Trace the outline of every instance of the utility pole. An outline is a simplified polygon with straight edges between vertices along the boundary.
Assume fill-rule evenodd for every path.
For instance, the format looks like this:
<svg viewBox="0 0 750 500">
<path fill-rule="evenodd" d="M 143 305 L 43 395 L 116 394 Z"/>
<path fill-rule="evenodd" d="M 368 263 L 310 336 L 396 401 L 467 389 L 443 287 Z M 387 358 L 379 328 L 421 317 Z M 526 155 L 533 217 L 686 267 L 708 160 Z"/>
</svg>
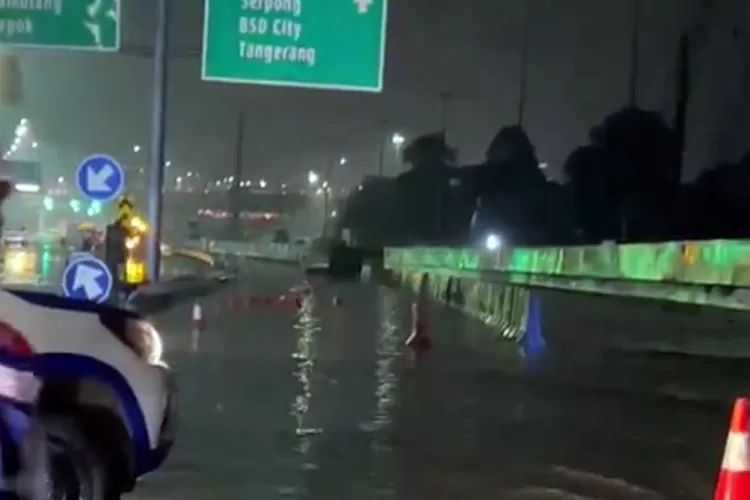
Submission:
<svg viewBox="0 0 750 500">
<path fill-rule="evenodd" d="M 678 47 L 676 70 L 676 92 L 675 113 L 673 127 L 677 137 L 677 158 L 673 178 L 678 182 L 680 181 L 686 141 L 687 119 L 687 111 L 690 94 L 690 76 L 691 72 L 690 63 L 690 58 L 691 42 L 689 34 L 686 32 L 680 36 Z"/>
<path fill-rule="evenodd" d="M 442 133 L 443 137 L 447 144 L 448 125 L 450 106 L 453 97 L 452 93 L 444 91 L 440 93 L 441 104 L 440 125 L 440 129 Z"/>
<path fill-rule="evenodd" d="M 384 175 L 386 156 L 387 132 L 388 124 L 385 120 L 381 122 L 381 127 L 379 135 L 380 139 L 379 153 L 378 176 L 382 178 Z"/>
<path fill-rule="evenodd" d="M 523 9 L 521 49 L 521 55 L 519 73 L 519 92 L 516 122 L 518 126 L 522 127 L 524 122 L 527 98 L 528 71 L 529 53 L 530 10 L 528 2 L 523 4 Z"/>
<path fill-rule="evenodd" d="M 321 231 L 321 236 L 324 240 L 328 236 L 328 232 L 330 203 L 330 192 L 332 189 L 332 179 L 329 178 L 332 176 L 332 163 L 327 161 L 324 171 L 324 179 L 322 184 L 324 200 L 324 212 L 323 223 Z"/>
<path fill-rule="evenodd" d="M 152 89 L 151 146 L 151 162 L 149 176 L 148 212 L 151 229 L 148 241 L 147 255 L 148 265 L 148 278 L 151 283 L 156 283 L 160 280 L 161 272 L 161 250 L 165 156 L 166 103 L 168 79 L 168 56 L 169 0 L 156 0 L 157 8 L 157 29 L 156 33 Z"/>
<path fill-rule="evenodd" d="M 240 218 L 241 210 L 241 182 L 243 174 L 244 131 L 245 129 L 245 112 L 241 110 L 238 115 L 236 124 L 235 149 L 234 168 L 233 181 L 231 187 L 231 195 L 232 219 L 230 231 L 233 236 L 241 239 L 241 222 Z"/>
<path fill-rule="evenodd" d="M 628 102 L 630 107 L 637 107 L 637 97 L 639 74 L 639 33 L 640 11 L 640 0 L 631 0 L 631 16 L 630 59 L 628 97 Z"/>
</svg>

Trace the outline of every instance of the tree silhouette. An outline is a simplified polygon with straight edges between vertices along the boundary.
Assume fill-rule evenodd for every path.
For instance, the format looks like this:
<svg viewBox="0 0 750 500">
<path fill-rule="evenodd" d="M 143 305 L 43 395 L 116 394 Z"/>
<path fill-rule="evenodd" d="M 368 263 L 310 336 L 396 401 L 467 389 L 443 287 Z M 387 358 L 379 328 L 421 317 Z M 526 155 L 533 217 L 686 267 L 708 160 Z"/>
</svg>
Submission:
<svg viewBox="0 0 750 500">
<path fill-rule="evenodd" d="M 607 116 L 600 125 L 593 127 L 590 133 L 590 146 L 575 150 L 566 162 L 565 171 L 571 183 L 578 222 L 586 237 L 627 240 L 647 240 L 660 239 L 669 233 L 673 224 L 679 180 L 675 175 L 679 170 L 679 148 L 677 137 L 659 114 L 632 107 L 627 107 Z M 600 203 L 602 213 L 585 215 L 594 208 L 593 203 Z"/>
</svg>

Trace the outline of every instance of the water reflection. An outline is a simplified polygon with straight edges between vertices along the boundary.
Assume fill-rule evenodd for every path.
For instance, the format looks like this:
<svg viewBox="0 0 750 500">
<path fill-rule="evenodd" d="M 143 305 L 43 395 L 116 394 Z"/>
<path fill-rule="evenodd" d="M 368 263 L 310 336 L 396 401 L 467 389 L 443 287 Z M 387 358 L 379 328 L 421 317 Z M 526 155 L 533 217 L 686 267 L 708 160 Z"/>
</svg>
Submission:
<svg viewBox="0 0 750 500">
<path fill-rule="evenodd" d="M 378 335 L 376 339 L 376 369 L 375 373 L 376 381 L 375 393 L 376 407 L 373 422 L 374 429 L 386 428 L 392 421 L 391 412 L 396 400 L 395 396 L 397 387 L 398 378 L 395 371 L 395 362 L 401 351 L 401 347 L 397 331 L 398 326 L 397 313 L 397 303 L 396 296 L 391 290 L 383 289 L 383 293 L 379 293 L 379 312 L 380 322 Z"/>
<path fill-rule="evenodd" d="M 397 360 L 401 353 L 401 343 L 398 333 L 398 307 L 397 294 L 387 288 L 381 288 L 378 295 L 378 316 L 379 322 L 377 335 L 375 341 L 375 407 L 371 425 L 373 433 L 370 445 L 372 463 L 371 478 L 373 491 L 380 497 L 389 497 L 397 493 L 397 485 L 394 479 L 396 472 L 394 468 L 395 456 L 393 448 L 389 441 L 389 433 L 394 423 L 393 413 L 397 400 L 398 378 L 397 369 Z"/>
<path fill-rule="evenodd" d="M 320 322 L 315 313 L 316 306 L 314 297 L 310 296 L 304 300 L 299 312 L 298 319 L 294 327 L 297 334 L 296 349 L 292 356 L 297 362 L 297 368 L 294 374 L 298 381 L 300 389 L 291 405 L 290 414 L 295 418 L 296 424 L 295 432 L 299 438 L 296 449 L 302 459 L 301 467 L 305 470 L 318 468 L 312 459 L 316 437 L 322 433 L 322 429 L 312 426 L 310 412 L 312 401 L 312 384 L 317 358 L 318 333 L 321 329 Z"/>
</svg>

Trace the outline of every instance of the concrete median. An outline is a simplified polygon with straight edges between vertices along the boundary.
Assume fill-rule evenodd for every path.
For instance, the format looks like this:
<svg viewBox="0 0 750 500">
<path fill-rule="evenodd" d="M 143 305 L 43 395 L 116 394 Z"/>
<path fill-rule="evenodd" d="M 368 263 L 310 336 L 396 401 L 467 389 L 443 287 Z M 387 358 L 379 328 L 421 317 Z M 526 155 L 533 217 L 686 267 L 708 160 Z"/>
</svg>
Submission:
<svg viewBox="0 0 750 500">
<path fill-rule="evenodd" d="M 167 281 L 145 286 L 134 292 L 128 299 L 128 306 L 139 313 L 146 315 L 155 314 L 200 296 L 204 296 L 218 290 L 225 284 L 234 280 L 232 275 L 217 272 L 204 276 L 181 276 Z"/>
</svg>

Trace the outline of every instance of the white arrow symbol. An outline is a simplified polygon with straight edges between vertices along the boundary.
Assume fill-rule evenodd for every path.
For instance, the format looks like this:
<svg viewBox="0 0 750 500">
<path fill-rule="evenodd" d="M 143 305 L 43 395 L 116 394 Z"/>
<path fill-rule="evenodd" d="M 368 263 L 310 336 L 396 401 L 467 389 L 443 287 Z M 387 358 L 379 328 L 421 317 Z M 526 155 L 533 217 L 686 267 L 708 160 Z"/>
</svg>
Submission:
<svg viewBox="0 0 750 500">
<path fill-rule="evenodd" d="M 76 267 L 73 286 L 73 290 L 83 289 L 84 292 L 87 298 L 94 299 L 100 296 L 103 292 L 103 290 L 96 280 L 102 276 L 104 272 L 98 269 L 82 264 L 81 264 Z"/>
<path fill-rule="evenodd" d="M 107 182 L 111 176 L 115 174 L 114 168 L 109 164 L 105 164 L 97 173 L 93 168 L 89 168 L 86 173 L 86 181 L 89 192 L 102 192 L 104 193 L 112 191 Z"/>
<path fill-rule="evenodd" d="M 95 18 L 102 6 L 103 0 L 94 0 L 91 4 L 87 6 L 87 11 L 90 18 Z"/>
<path fill-rule="evenodd" d="M 366 14 L 368 11 L 373 2 L 373 0 L 354 0 L 354 2 L 357 6 L 358 12 L 360 14 Z"/>
</svg>

